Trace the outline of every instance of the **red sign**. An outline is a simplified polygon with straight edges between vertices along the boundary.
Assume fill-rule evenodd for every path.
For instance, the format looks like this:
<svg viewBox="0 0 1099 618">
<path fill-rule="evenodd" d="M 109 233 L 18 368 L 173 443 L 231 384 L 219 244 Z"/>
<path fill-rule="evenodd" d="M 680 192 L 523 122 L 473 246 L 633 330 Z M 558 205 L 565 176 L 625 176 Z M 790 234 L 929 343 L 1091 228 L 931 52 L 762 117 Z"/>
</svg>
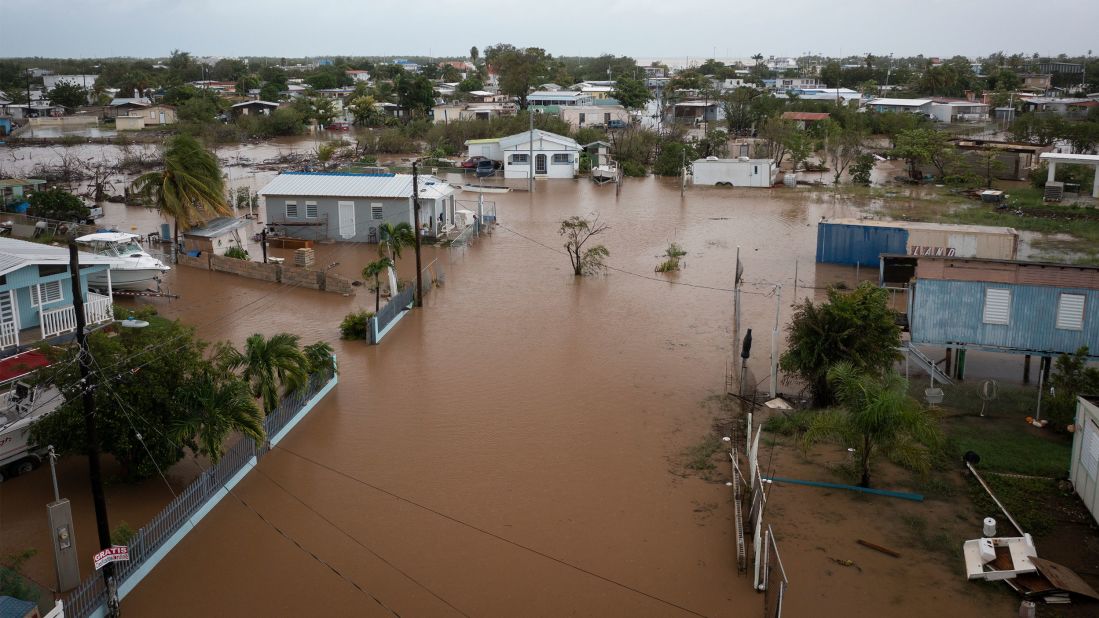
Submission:
<svg viewBox="0 0 1099 618">
<path fill-rule="evenodd" d="M 129 561 L 128 551 L 130 550 L 125 546 L 113 546 L 97 553 L 94 557 L 95 570 L 99 570 L 106 564 L 119 561 Z"/>
</svg>

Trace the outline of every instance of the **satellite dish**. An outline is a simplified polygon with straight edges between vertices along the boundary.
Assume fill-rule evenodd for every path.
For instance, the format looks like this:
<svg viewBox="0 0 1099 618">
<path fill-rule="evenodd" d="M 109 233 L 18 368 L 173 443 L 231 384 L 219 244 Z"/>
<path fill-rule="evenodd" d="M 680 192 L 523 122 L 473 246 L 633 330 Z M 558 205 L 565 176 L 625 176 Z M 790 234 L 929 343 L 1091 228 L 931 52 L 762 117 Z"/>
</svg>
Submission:
<svg viewBox="0 0 1099 618">
<path fill-rule="evenodd" d="M 979 391 L 979 395 L 982 400 L 982 407 L 980 413 L 981 417 L 985 416 L 985 412 L 988 402 L 995 400 L 998 394 L 998 384 L 995 380 L 989 379 L 982 382 Z"/>
</svg>

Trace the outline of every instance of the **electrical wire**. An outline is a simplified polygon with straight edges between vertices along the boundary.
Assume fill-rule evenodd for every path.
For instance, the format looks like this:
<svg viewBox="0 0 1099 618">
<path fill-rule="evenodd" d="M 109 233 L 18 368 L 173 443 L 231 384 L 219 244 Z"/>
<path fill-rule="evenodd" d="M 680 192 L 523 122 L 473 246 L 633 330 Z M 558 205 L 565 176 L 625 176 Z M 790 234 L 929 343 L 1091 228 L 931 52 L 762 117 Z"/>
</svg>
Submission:
<svg viewBox="0 0 1099 618">
<path fill-rule="evenodd" d="M 412 505 L 427 512 L 507 544 L 628 591 L 691 615 L 704 617 L 705 615 L 676 603 L 585 568 L 552 555 L 494 533 L 488 530 L 427 506 L 320 462 L 279 445 L 272 445 L 273 449 L 284 451 L 302 460 L 395 499 Z"/>
</svg>

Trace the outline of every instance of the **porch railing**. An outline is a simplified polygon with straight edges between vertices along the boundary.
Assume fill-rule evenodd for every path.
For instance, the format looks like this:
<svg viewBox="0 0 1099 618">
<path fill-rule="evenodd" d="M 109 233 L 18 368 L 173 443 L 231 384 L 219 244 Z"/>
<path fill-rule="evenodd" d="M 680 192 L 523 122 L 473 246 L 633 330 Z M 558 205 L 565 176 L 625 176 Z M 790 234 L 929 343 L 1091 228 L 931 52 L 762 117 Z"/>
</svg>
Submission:
<svg viewBox="0 0 1099 618">
<path fill-rule="evenodd" d="M 11 347 L 18 346 L 19 342 L 18 335 L 18 331 L 14 322 L 4 322 L 0 324 L 0 349 L 4 349 Z"/>
<path fill-rule="evenodd" d="M 96 324 L 107 321 L 113 320 L 113 315 L 111 298 L 107 296 L 89 292 L 85 305 L 86 321 L 90 324 Z"/>
<path fill-rule="evenodd" d="M 71 305 L 45 310 L 40 311 L 40 323 L 42 338 L 47 339 L 62 334 L 76 331 L 76 326 L 75 311 Z"/>
</svg>

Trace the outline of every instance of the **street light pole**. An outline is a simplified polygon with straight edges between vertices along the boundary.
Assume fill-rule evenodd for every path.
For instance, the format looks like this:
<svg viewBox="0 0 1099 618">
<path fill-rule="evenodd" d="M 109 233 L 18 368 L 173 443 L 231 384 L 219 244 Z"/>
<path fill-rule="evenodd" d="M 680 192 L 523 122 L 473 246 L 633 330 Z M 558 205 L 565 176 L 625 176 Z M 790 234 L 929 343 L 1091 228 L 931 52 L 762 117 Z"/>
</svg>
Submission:
<svg viewBox="0 0 1099 618">
<path fill-rule="evenodd" d="M 100 466 L 99 447 L 95 416 L 95 397 L 93 386 L 90 352 L 88 348 L 84 303 L 81 289 L 78 250 L 74 237 L 68 240 L 70 263 L 71 284 L 76 326 L 76 338 L 79 349 L 78 353 L 82 390 L 82 399 L 89 464 L 89 473 L 100 548 L 107 549 L 112 546 Z M 116 583 L 114 577 L 114 563 L 106 563 L 103 568 L 104 581 L 107 593 L 107 616 L 117 617 L 119 612 Z"/>
<path fill-rule="evenodd" d="M 416 282 L 417 289 L 415 291 L 415 307 L 423 307 L 423 290 L 421 256 L 421 241 L 420 206 L 418 184 L 418 160 L 412 161 L 413 185 L 414 234 L 415 240 Z"/>
</svg>

